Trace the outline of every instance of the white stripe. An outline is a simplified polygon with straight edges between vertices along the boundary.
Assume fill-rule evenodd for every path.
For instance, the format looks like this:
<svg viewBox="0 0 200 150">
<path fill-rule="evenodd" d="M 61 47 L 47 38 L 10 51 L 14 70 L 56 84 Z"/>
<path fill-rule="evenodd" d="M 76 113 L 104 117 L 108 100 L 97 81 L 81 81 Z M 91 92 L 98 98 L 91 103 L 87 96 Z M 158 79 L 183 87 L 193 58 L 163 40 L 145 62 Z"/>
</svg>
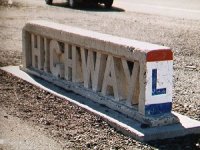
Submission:
<svg viewBox="0 0 200 150">
<path fill-rule="evenodd" d="M 172 84 L 173 70 L 173 60 L 169 60 L 171 61 L 161 61 L 151 62 L 147 62 L 147 67 L 146 82 L 146 86 L 145 97 L 146 95 L 145 105 L 154 104 L 164 103 L 168 102 L 172 102 L 172 90 L 173 82 Z M 154 95 L 152 95 L 152 71 L 153 69 L 157 69 L 157 81 L 156 85 L 157 87 L 156 89 L 166 88 L 166 94 Z"/>
</svg>

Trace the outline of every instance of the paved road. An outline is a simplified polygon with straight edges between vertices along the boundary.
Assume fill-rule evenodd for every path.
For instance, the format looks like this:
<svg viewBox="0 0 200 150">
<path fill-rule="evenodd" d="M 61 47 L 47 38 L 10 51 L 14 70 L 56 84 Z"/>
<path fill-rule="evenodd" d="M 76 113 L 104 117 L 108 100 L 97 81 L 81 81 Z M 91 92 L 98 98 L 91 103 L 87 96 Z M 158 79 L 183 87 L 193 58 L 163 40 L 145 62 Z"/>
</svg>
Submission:
<svg viewBox="0 0 200 150">
<path fill-rule="evenodd" d="M 114 6 L 117 7 L 124 9 L 125 11 L 138 12 L 148 14 L 160 15 L 172 17 L 176 17 L 180 18 L 189 19 L 200 20 L 200 1 L 198 0 L 155 0 L 115 0 L 114 2 Z"/>
<path fill-rule="evenodd" d="M 172 17 L 184 19 L 200 20 L 200 0 L 114 0 L 114 3 L 112 7 L 121 9 L 127 12 L 133 12 L 147 14 Z M 36 1 L 31 1 L 32 4 L 37 5 L 42 5 L 44 4 L 44 0 L 34 0 Z M 68 1 L 66 0 L 53 0 L 53 2 L 58 4 L 61 3 Z M 28 1 L 24 0 L 25 3 L 29 3 Z"/>
</svg>

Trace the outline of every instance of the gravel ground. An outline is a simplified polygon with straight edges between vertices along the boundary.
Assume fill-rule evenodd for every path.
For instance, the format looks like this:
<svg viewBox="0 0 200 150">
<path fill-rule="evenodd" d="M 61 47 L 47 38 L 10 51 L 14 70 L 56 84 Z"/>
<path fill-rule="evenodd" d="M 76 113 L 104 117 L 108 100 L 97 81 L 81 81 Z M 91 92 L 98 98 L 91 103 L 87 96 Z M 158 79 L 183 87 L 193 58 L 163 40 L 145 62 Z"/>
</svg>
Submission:
<svg viewBox="0 0 200 150">
<path fill-rule="evenodd" d="M 24 0 L 15 0 L 12 6 L 0 2 L 0 66 L 17 65 L 21 64 L 21 30 L 25 22 L 30 19 L 39 19 L 52 20 L 61 23 L 110 34 L 159 44 L 171 47 L 174 52 L 174 97 L 173 110 L 180 113 L 195 119 L 200 120 L 200 44 L 200 21 L 178 19 L 141 14 L 130 12 L 123 12 L 123 10 L 115 8 L 109 11 L 105 11 L 99 6 L 96 11 L 91 9 L 85 10 L 73 10 L 69 9 L 63 4 L 56 4 L 63 7 L 49 7 L 45 5 L 39 0 L 33 2 L 29 2 Z M 39 126 L 49 136 L 63 145 L 63 149 L 157 149 L 200 149 L 200 136 L 196 135 L 157 141 L 152 141 L 148 143 L 142 143 L 123 135 L 111 127 L 105 122 L 98 118 L 89 114 L 78 107 L 52 95 L 4 72 L 0 71 L 0 107 L 11 115 L 19 118 L 32 124 L 32 126 Z"/>
<path fill-rule="evenodd" d="M 110 126 L 99 118 L 90 114 L 86 112 L 81 108 L 55 96 L 47 92 L 29 84 L 24 81 L 2 71 L 0 71 L 0 90 L 1 88 L 0 97 L 0 105 L 2 109 L 7 111 L 11 115 L 32 123 L 33 126 L 38 126 L 48 135 L 63 145 L 63 149 L 157 149 L 155 148 L 164 149 L 198 149 L 200 141 L 200 136 L 195 136 L 193 135 L 180 138 L 175 138 L 166 140 L 152 141 L 148 143 L 142 143 L 123 135 Z"/>
</svg>

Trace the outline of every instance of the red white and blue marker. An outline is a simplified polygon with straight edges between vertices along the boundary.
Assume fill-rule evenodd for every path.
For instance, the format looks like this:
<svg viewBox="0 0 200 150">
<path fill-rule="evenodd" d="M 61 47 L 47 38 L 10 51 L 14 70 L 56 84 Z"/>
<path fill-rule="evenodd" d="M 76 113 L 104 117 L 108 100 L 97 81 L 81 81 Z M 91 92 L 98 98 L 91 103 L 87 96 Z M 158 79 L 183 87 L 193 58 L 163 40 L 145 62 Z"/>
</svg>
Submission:
<svg viewBox="0 0 200 150">
<path fill-rule="evenodd" d="M 172 89 L 173 85 L 172 81 L 173 75 L 173 54 L 171 50 L 165 49 L 167 50 L 157 50 L 151 51 L 147 53 L 146 62 L 147 60 L 146 68 L 147 66 L 146 79 L 146 87 L 145 98 L 146 96 L 145 103 L 145 115 L 149 116 L 156 115 L 160 115 L 168 113 L 170 113 L 172 109 Z"/>
</svg>

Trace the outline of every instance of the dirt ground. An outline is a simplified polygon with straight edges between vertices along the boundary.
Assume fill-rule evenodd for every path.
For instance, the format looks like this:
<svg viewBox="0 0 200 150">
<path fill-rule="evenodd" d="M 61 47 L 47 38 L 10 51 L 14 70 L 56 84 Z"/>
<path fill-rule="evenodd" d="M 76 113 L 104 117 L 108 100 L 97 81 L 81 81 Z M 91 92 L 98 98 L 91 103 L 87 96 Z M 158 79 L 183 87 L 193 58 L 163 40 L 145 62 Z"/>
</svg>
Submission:
<svg viewBox="0 0 200 150">
<path fill-rule="evenodd" d="M 59 1 L 53 6 L 49 6 L 45 5 L 43 0 L 27 1 L 29 0 L 14 0 L 12 5 L 9 5 L 2 0 L 0 0 L 0 66 L 15 65 L 21 64 L 21 31 L 26 21 L 34 19 L 43 19 L 105 33 L 168 46 L 172 48 L 174 52 L 174 83 L 173 110 L 182 114 L 189 116 L 194 119 L 200 120 L 200 39 L 200 21 L 188 20 L 142 14 L 126 11 L 120 8 L 113 8 L 110 10 L 105 10 L 100 6 L 94 9 L 88 8 L 81 8 L 73 10 L 67 7 L 66 4 Z M 46 145 L 48 149 L 144 149 L 200 149 L 200 136 L 196 135 L 157 141 L 152 141 L 148 143 L 142 143 L 125 136 L 114 129 L 97 117 L 89 114 L 78 107 L 31 85 L 0 70 L 0 123 L 0 150 L 9 149 L 46 149 Z M 1 126 L 11 126 L 9 124 L 13 124 L 12 128 L 22 129 L 22 133 L 10 132 L 12 137 L 23 133 L 25 127 L 29 126 L 31 130 L 26 130 L 27 133 L 34 133 L 38 138 L 29 138 L 25 136 L 23 143 L 25 143 L 25 147 L 20 147 L 20 141 L 16 147 L 15 142 L 5 144 L 5 133 L 6 129 Z M 36 146 L 38 142 L 39 147 L 35 148 L 28 142 L 38 139 L 39 140 L 32 143 Z M 52 143 L 51 148 L 45 143 Z M 10 123 L 14 120 L 17 124 Z M 40 147 L 40 143 L 45 147 Z"/>
</svg>

